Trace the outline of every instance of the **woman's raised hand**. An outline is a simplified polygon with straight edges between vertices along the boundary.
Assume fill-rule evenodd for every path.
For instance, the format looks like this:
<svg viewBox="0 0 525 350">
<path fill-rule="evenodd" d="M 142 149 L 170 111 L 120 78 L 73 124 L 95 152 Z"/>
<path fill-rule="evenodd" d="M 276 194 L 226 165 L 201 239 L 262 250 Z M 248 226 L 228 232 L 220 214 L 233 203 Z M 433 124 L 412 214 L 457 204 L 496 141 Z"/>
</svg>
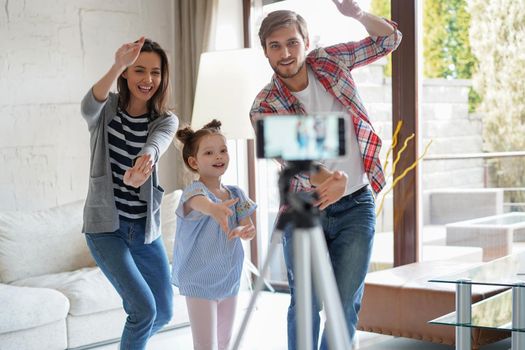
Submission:
<svg viewBox="0 0 525 350">
<path fill-rule="evenodd" d="M 139 55 L 145 40 L 142 36 L 137 43 L 130 43 L 122 45 L 115 53 L 115 61 L 108 72 L 93 86 L 92 91 L 94 96 L 97 101 L 102 102 L 106 100 L 114 82 L 125 70 L 129 66 L 135 62 Z"/>
<path fill-rule="evenodd" d="M 145 37 L 141 37 L 136 43 L 127 43 L 123 45 L 116 51 L 115 56 L 115 64 L 123 69 L 124 69 L 133 64 L 139 56 L 140 52 L 145 40 Z"/>
</svg>

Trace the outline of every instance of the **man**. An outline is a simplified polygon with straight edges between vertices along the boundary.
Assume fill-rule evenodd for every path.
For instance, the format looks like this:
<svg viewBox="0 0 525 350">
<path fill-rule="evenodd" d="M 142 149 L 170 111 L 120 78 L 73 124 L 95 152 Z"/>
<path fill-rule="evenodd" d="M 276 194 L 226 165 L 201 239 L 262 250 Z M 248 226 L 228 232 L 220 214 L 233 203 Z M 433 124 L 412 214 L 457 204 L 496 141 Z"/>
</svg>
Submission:
<svg viewBox="0 0 525 350">
<path fill-rule="evenodd" d="M 362 11 L 354 0 L 333 0 L 341 14 L 359 21 L 365 28 L 370 36 L 358 42 L 343 43 L 329 47 L 315 49 L 307 55 L 310 43 L 306 23 L 300 15 L 286 10 L 272 12 L 262 21 L 259 37 L 266 56 L 275 73 L 270 83 L 257 95 L 250 113 L 251 118 L 261 115 L 274 114 L 302 114 L 324 112 L 343 112 L 348 116 L 347 131 L 347 156 L 340 160 L 323 162 L 320 172 L 313 174 L 301 174 L 294 177 L 291 186 L 294 191 L 307 191 L 315 188 L 320 197 L 317 204 L 323 212 L 321 219 L 330 257 L 348 326 L 350 339 L 354 338 L 375 229 L 375 211 L 374 196 L 386 185 L 379 158 L 381 143 L 370 122 L 351 75 L 353 69 L 373 62 L 396 49 L 402 39 L 395 23 Z M 296 350 L 296 329 L 295 288 L 293 269 L 292 233 L 290 229 L 283 234 L 283 244 L 291 294 L 291 301 L 288 312 L 288 346 L 290 350 Z M 313 297 L 313 344 L 318 344 L 320 307 Z M 324 334 L 320 349 L 327 349 L 327 340 Z"/>
</svg>

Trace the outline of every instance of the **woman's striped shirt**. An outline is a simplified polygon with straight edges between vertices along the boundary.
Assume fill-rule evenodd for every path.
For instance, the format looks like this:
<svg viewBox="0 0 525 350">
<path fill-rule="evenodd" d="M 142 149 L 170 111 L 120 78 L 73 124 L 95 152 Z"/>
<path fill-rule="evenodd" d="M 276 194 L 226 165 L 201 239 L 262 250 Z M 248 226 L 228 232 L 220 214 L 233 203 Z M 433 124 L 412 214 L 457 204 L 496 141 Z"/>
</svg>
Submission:
<svg viewBox="0 0 525 350">
<path fill-rule="evenodd" d="M 147 206 L 146 202 L 139 199 L 139 188 L 135 188 L 124 184 L 123 177 L 126 170 L 132 167 L 134 160 L 146 142 L 148 134 L 148 114 L 136 117 L 131 117 L 124 111 L 119 108 L 113 120 L 109 123 L 108 130 L 109 152 L 113 181 L 113 188 L 116 206 L 120 217 L 125 219 L 132 220 L 140 219 L 147 216 Z"/>
</svg>

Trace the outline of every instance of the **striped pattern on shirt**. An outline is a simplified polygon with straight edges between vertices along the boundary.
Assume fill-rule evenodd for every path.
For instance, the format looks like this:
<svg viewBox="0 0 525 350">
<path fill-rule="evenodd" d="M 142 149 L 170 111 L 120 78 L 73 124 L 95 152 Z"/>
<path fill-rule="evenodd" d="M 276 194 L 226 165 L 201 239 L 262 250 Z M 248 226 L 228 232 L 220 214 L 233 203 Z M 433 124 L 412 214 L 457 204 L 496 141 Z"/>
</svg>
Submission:
<svg viewBox="0 0 525 350">
<path fill-rule="evenodd" d="M 133 161 L 146 142 L 148 133 L 148 119 L 147 115 L 132 117 L 128 115 L 119 108 L 115 116 L 108 126 L 108 133 L 109 153 L 113 182 L 113 188 L 116 206 L 120 217 L 130 220 L 134 220 L 143 218 L 147 216 L 147 206 L 146 202 L 139 199 L 139 188 L 135 188 L 124 184 L 123 179 L 125 171 L 133 166 Z"/>
</svg>

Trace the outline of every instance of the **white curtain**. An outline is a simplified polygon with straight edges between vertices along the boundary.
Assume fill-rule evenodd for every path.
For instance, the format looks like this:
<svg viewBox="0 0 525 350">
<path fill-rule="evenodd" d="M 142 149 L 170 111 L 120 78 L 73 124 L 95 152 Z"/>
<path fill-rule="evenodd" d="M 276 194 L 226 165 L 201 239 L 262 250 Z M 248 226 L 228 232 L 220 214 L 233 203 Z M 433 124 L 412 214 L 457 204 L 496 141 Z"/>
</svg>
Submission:
<svg viewBox="0 0 525 350">
<path fill-rule="evenodd" d="M 175 110 L 182 126 L 190 124 L 196 84 L 200 54 L 212 50 L 215 39 L 215 32 L 217 17 L 218 0 L 174 0 L 174 26 L 175 30 L 174 37 L 175 59 L 172 66 L 174 73 L 173 87 L 175 99 Z M 179 149 L 178 148 L 174 163 L 170 168 L 175 170 L 177 188 L 183 188 L 194 176 L 186 169 Z"/>
</svg>

